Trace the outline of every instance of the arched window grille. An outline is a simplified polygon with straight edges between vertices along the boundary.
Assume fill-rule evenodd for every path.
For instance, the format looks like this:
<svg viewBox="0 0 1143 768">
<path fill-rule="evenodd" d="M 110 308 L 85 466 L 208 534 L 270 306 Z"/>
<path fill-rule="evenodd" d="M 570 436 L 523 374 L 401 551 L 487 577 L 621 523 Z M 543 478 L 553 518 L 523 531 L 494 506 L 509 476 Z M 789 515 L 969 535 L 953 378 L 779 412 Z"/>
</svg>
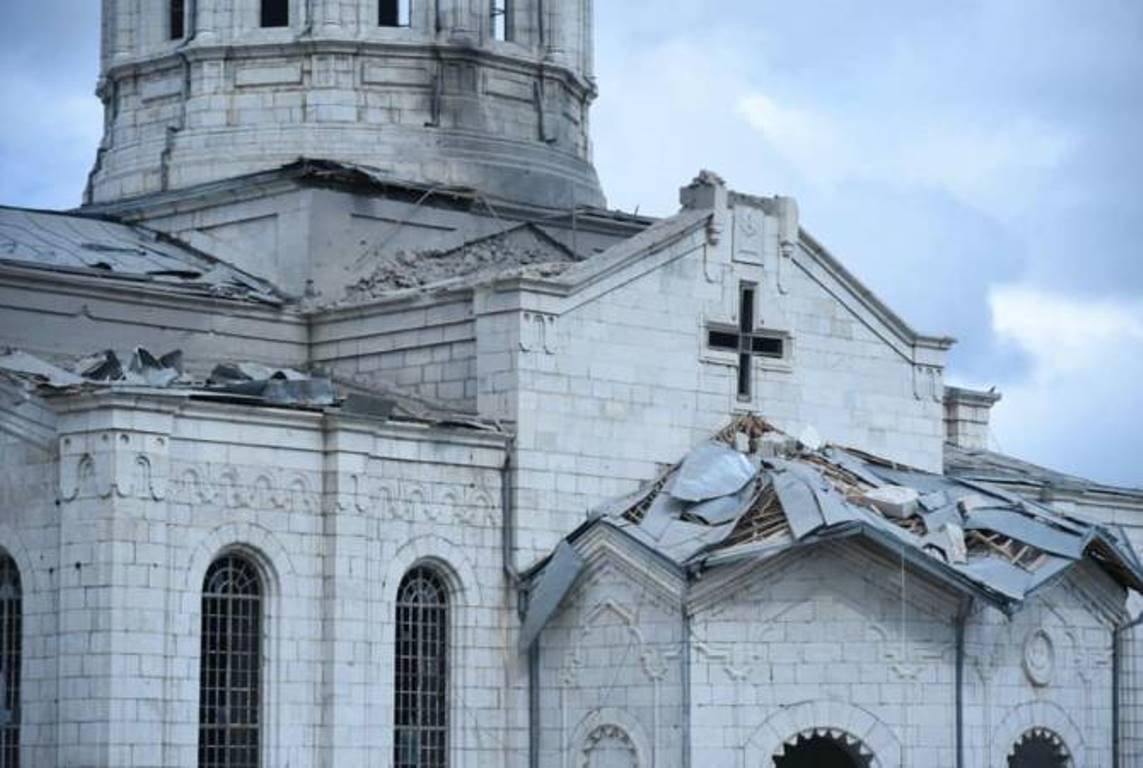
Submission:
<svg viewBox="0 0 1143 768">
<path fill-rule="evenodd" d="M 260 23 L 262 27 L 285 27 L 289 26 L 289 8 L 290 0 L 261 0 L 261 19 Z"/>
<path fill-rule="evenodd" d="M 448 693 L 448 590 L 438 571 L 423 566 L 412 569 L 401 582 L 396 601 L 394 768 L 443 768 L 447 767 Z"/>
<path fill-rule="evenodd" d="M 260 731 L 261 715 L 262 584 L 258 570 L 248 558 L 236 553 L 228 553 L 215 561 L 208 570 L 203 584 L 202 609 L 198 766 L 202 768 L 259 768 L 261 747 Z"/>
<path fill-rule="evenodd" d="M 1053 732 L 1042 728 L 1033 728 L 1023 734 L 1008 757 L 1008 768 L 1071 768 L 1072 764 L 1070 753 L 1060 737 Z"/>
<path fill-rule="evenodd" d="M 22 640 L 22 586 L 18 568 L 10 556 L 3 554 L 0 558 L 0 706 L 0 768 L 19 768 L 20 723 L 21 718 L 20 697 Z"/>
</svg>

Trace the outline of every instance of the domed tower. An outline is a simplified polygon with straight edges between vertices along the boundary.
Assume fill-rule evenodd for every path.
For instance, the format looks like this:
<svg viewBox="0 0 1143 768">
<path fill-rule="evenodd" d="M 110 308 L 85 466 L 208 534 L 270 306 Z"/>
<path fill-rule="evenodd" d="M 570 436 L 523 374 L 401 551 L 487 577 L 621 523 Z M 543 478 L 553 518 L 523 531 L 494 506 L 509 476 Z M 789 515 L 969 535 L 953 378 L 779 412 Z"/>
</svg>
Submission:
<svg viewBox="0 0 1143 768">
<path fill-rule="evenodd" d="M 592 0 L 138 0 L 103 0 L 103 49 L 99 93 L 105 105 L 105 132 L 85 197 L 89 204 L 104 204 L 276 168 L 305 157 L 369 166 L 416 183 L 473 188 L 489 196 L 538 206 L 605 205 L 590 157 L 589 108 L 597 93 L 592 77 Z"/>
</svg>

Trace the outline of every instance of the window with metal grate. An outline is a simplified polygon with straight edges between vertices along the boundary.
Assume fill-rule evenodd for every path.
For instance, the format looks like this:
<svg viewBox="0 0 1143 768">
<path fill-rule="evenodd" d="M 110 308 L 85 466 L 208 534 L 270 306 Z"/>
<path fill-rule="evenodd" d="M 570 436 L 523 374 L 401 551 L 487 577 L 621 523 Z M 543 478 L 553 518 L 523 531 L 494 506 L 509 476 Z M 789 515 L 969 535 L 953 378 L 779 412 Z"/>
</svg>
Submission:
<svg viewBox="0 0 1143 768">
<path fill-rule="evenodd" d="M 250 560 L 237 553 L 229 553 L 216 560 L 207 572 L 203 585 L 202 611 L 198 764 L 200 768 L 259 768 L 261 747 L 262 582 L 257 569 Z"/>
<path fill-rule="evenodd" d="M 20 764 L 20 733 L 21 711 L 20 703 L 22 647 L 22 588 L 20 575 L 17 566 L 10 556 L 3 553 L 0 557 L 0 687 L 0 768 L 18 768 Z"/>
<path fill-rule="evenodd" d="M 423 566 L 412 569 L 404 578 L 399 588 L 396 602 L 394 768 L 443 768 L 447 767 L 448 729 L 448 593 L 444 582 L 435 570 Z"/>
</svg>

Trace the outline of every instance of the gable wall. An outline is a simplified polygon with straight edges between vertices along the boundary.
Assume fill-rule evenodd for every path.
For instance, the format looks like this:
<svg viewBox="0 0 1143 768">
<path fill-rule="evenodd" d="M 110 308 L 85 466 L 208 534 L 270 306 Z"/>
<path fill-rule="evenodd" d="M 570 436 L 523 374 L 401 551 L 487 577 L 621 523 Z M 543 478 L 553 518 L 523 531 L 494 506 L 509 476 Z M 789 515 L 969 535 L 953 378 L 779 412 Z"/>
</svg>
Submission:
<svg viewBox="0 0 1143 768">
<path fill-rule="evenodd" d="M 596 562 L 540 637 L 541 744 L 540 765 L 556 768 L 579 768 L 583 765 L 648 766 L 680 766 L 683 743 L 683 630 L 681 602 L 651 575 L 636 575 L 639 565 L 606 556 Z"/>
<path fill-rule="evenodd" d="M 911 465 L 940 471 L 944 430 L 939 380 L 926 379 L 927 390 L 917 390 L 914 365 L 902 355 L 902 342 L 866 311 L 847 308 L 828 291 L 844 295 L 830 278 L 800 264 L 810 259 L 804 251 L 792 260 L 778 257 L 776 244 L 767 252 L 759 235 L 761 266 L 733 260 L 735 243 L 726 231 L 715 245 L 702 228 L 560 301 L 522 294 L 525 311 L 497 320 L 512 340 L 506 347 L 480 337 L 477 369 L 482 401 L 515 402 L 520 439 L 518 489 L 524 542 L 538 557 L 583 519 L 586 509 L 631 491 L 656 474 L 657 465 L 675 461 L 741 411 L 755 411 L 797 437 L 810 426 L 825 440 L 861 448 Z M 740 402 L 736 386 L 737 355 L 705 348 L 705 325 L 712 321 L 737 323 L 740 280 L 758 284 L 758 318 L 766 327 L 792 334 L 788 361 L 754 361 L 754 397 Z M 498 370 L 510 374 L 501 385 L 488 377 Z M 480 367 L 506 353 L 511 361 Z"/>
<path fill-rule="evenodd" d="M 1056 585 L 1034 597 L 1009 620 L 993 609 L 975 611 L 967 631 L 966 739 L 971 757 L 967 768 L 987 768 L 1003 764 L 1009 751 L 1030 727 L 1050 728 L 1064 740 L 1077 768 L 1093 768 L 1112 765 L 1111 670 L 1112 617 L 1122 605 L 1123 593 L 1108 576 L 1087 562 Z"/>
<path fill-rule="evenodd" d="M 955 597 L 872 550 L 853 544 L 817 546 L 747 571 L 731 580 L 714 575 L 718 589 L 705 584 L 703 605 L 696 606 L 692 626 L 693 736 L 694 754 L 717 765 L 769 765 L 775 750 L 785 741 L 811 728 L 836 728 L 860 739 L 879 758 L 879 766 L 954 765 L 955 681 Z"/>
</svg>

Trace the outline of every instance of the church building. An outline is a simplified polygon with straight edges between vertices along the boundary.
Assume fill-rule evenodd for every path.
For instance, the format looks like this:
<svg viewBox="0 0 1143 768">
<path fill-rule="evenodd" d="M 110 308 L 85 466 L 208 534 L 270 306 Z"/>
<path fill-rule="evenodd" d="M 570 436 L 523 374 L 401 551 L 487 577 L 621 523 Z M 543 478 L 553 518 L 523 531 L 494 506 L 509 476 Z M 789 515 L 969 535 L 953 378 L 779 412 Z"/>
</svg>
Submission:
<svg viewBox="0 0 1143 768">
<path fill-rule="evenodd" d="M 105 126 L 80 209 L 62 212 L 0 207 L 0 768 L 1127 768 L 1143 764 L 1143 562 L 1143 490 L 1105 486 L 988 450 L 988 414 L 1001 395 L 946 385 L 948 338 L 915 331 L 803 226 L 794 199 L 737 192 L 708 170 L 682 183 L 678 213 L 663 219 L 609 209 L 592 164 L 590 108 L 596 94 L 591 0 L 103 0 L 101 79 Z"/>
</svg>

